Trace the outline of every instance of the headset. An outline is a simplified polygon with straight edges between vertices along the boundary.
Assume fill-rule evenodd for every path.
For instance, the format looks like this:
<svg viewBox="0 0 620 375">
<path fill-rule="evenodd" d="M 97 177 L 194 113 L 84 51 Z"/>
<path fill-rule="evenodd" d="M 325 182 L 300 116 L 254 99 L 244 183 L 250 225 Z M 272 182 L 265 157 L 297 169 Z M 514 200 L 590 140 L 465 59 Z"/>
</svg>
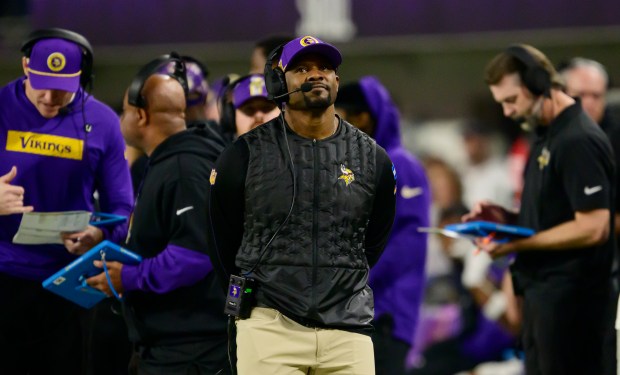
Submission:
<svg viewBox="0 0 620 375">
<path fill-rule="evenodd" d="M 209 86 L 208 81 L 209 71 L 205 64 L 193 57 L 192 56 L 182 55 L 181 58 L 186 64 L 186 71 L 189 64 L 195 64 L 200 72 L 201 76 L 201 84 L 205 84 L 204 85 L 206 89 L 204 93 L 200 91 L 199 96 L 190 97 L 188 92 L 187 99 L 187 107 L 203 104 L 207 104 L 206 103 L 208 96 L 209 90 Z M 189 87 L 189 77 L 188 79 L 188 89 Z M 196 90 L 196 87 L 193 88 Z"/>
<path fill-rule="evenodd" d="M 289 93 L 284 72 L 279 68 L 273 68 L 273 62 L 282 52 L 285 44 L 281 44 L 273 50 L 270 53 L 267 58 L 264 71 L 265 83 L 268 95 L 268 99 L 276 102 L 279 106 L 289 100 Z"/>
<path fill-rule="evenodd" d="M 185 64 L 179 55 L 175 52 L 171 52 L 170 54 L 161 56 L 155 59 L 143 66 L 133 79 L 128 89 L 128 103 L 136 107 L 145 108 L 146 104 L 146 101 L 141 92 L 147 79 L 152 75 L 158 72 L 161 67 L 173 61 L 175 65 L 174 72 L 170 76 L 178 81 L 182 86 L 186 99 L 189 92 Z"/>
<path fill-rule="evenodd" d="M 225 82 L 224 90 L 219 97 L 220 111 L 220 124 L 222 132 L 233 135 L 236 134 L 236 121 L 235 108 L 232 101 L 232 94 L 239 82 L 253 75 L 254 74 L 246 74 L 248 75 L 241 76 L 233 80 L 228 77 L 224 78 L 229 82 Z"/>
<path fill-rule="evenodd" d="M 204 63 L 191 56 L 185 55 L 184 55 L 180 58 L 184 61 L 193 63 L 197 65 L 201 71 L 205 80 L 207 79 L 210 73 L 210 72 L 207 67 Z"/>
<path fill-rule="evenodd" d="M 525 65 L 525 70 L 519 72 L 521 79 L 529 91 L 536 96 L 544 95 L 544 96 L 549 97 L 552 83 L 550 74 L 532 55 L 529 51 L 523 47 L 518 45 L 512 45 L 505 50 L 505 53 L 515 58 L 523 64 Z"/>
<path fill-rule="evenodd" d="M 58 28 L 49 28 L 45 29 L 37 30 L 28 35 L 27 39 L 23 43 L 20 50 L 24 53 L 25 57 L 29 58 L 31 54 L 33 46 L 41 39 L 60 38 L 74 43 L 81 47 L 82 55 L 80 82 L 81 87 L 85 89 L 88 86 L 92 84 L 94 78 L 93 73 L 93 50 L 91 45 L 85 37 L 75 32 L 69 30 Z"/>
</svg>

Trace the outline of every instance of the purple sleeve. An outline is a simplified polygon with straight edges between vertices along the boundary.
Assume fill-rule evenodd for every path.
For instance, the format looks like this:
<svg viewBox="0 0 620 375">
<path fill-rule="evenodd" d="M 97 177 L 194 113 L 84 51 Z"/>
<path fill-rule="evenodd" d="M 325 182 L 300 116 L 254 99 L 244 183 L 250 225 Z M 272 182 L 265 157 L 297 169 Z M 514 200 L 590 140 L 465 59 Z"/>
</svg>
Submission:
<svg viewBox="0 0 620 375">
<path fill-rule="evenodd" d="M 424 267 L 426 259 L 427 241 L 427 234 L 418 232 L 418 227 L 428 227 L 430 219 L 430 187 L 423 167 L 418 160 L 412 157 L 402 149 L 398 149 L 398 153 L 393 151 L 390 155 L 395 166 L 397 175 L 397 183 L 396 212 L 390 237 L 380 260 L 370 272 L 370 282 L 374 289 L 381 288 L 383 283 L 394 282 L 400 275 L 416 273 L 420 278 L 424 278 Z"/>
<path fill-rule="evenodd" d="M 121 134 L 119 121 L 114 113 L 111 111 L 102 115 L 109 115 L 107 132 L 101 135 L 106 137 L 102 158 L 97 168 L 97 188 L 99 195 L 100 208 L 102 212 L 126 216 L 129 216 L 132 207 L 133 193 L 128 164 L 124 154 L 125 148 L 125 144 Z M 103 231 L 104 239 L 117 243 L 122 243 L 127 233 L 127 222 L 118 225 L 99 228 Z"/>
<path fill-rule="evenodd" d="M 121 280 L 125 291 L 136 291 L 151 292 L 159 294 L 163 294 L 174 290 L 184 286 L 192 285 L 204 278 L 213 268 L 209 256 L 205 254 L 174 245 L 168 245 L 164 250 L 155 257 L 144 259 L 139 265 L 124 265 L 121 272 Z"/>
<path fill-rule="evenodd" d="M 410 342 L 418 320 L 419 309 L 422 302 L 423 292 L 425 285 L 425 269 L 427 246 L 427 234 L 418 232 L 418 227 L 425 227 L 429 226 L 430 206 L 430 193 L 428 181 L 423 167 L 418 161 L 400 149 L 399 152 L 393 152 L 390 156 L 395 165 L 397 174 L 397 184 L 396 213 L 391 234 L 384 251 L 378 262 L 370 271 L 369 283 L 373 290 L 375 298 L 375 318 L 385 314 L 391 314 L 394 320 L 394 336 L 405 342 Z"/>
</svg>

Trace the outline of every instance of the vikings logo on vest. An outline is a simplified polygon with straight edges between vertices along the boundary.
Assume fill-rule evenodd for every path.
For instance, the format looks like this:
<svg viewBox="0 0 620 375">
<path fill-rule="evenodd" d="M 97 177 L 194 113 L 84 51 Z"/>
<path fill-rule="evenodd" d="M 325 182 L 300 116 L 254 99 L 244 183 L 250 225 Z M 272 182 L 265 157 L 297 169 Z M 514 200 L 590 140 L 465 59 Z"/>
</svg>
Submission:
<svg viewBox="0 0 620 375">
<path fill-rule="evenodd" d="M 216 169 L 212 169 L 210 176 L 210 184 L 213 185 L 214 185 L 216 181 L 217 173 Z"/>
<path fill-rule="evenodd" d="M 65 56 L 61 53 L 60 52 L 56 52 L 49 55 L 47 61 L 47 65 L 50 70 L 54 72 L 57 72 L 62 70 L 66 65 L 66 60 Z"/>
<path fill-rule="evenodd" d="M 311 36 L 306 36 L 300 39 L 300 44 L 304 47 L 314 44 L 318 44 L 319 42 L 317 39 Z"/>
<path fill-rule="evenodd" d="M 346 186 L 347 186 L 352 183 L 355 179 L 355 177 L 353 173 L 350 169 L 346 168 L 344 164 L 341 164 L 340 168 L 342 173 L 343 174 L 337 178 L 340 180 L 344 180 Z"/>
<path fill-rule="evenodd" d="M 28 132 L 24 132 L 9 130 L 7 137 L 6 150 L 10 151 L 41 155 L 55 157 L 78 160 L 82 160 L 83 150 L 83 140 L 75 139 L 66 137 Z"/>
</svg>

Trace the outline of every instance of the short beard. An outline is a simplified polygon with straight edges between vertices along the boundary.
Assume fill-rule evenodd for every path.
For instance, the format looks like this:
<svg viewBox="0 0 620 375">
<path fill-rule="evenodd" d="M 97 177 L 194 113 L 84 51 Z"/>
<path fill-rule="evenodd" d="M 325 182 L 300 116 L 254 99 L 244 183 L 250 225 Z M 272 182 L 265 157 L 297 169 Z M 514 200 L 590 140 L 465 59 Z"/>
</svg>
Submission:
<svg viewBox="0 0 620 375">
<path fill-rule="evenodd" d="M 536 100 L 532 108 L 531 113 L 522 117 L 515 119 L 520 124 L 521 128 L 525 131 L 530 131 L 536 127 L 539 123 L 541 119 L 542 115 L 542 109 L 544 100 L 544 96 L 539 96 Z"/>
<path fill-rule="evenodd" d="M 304 100 L 306 105 L 306 108 L 313 109 L 325 109 L 332 105 L 333 103 L 331 93 L 324 99 L 322 98 L 316 98 L 308 97 L 304 96 Z"/>
</svg>

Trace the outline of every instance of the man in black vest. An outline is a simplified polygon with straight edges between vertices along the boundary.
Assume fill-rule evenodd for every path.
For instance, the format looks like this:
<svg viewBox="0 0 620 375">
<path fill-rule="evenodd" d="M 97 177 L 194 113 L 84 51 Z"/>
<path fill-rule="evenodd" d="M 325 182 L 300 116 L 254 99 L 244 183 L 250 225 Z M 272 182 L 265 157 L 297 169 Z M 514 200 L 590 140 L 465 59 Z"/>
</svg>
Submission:
<svg viewBox="0 0 620 375">
<path fill-rule="evenodd" d="M 219 263 L 216 267 L 227 281 L 230 275 L 239 276 L 242 281 L 255 286 L 243 288 L 244 297 L 253 296 L 248 314 L 237 314 L 237 369 L 240 375 L 302 372 L 374 374 L 373 347 L 370 337 L 373 314 L 373 296 L 368 284 L 369 268 L 376 263 L 388 238 L 395 211 L 395 179 L 392 164 L 384 149 L 368 136 L 336 116 L 334 106 L 339 80 L 336 71 L 342 59 L 336 48 L 313 37 L 307 36 L 293 40 L 271 52 L 265 67 L 266 85 L 271 98 L 286 105 L 283 115 L 246 133 L 222 154 L 211 176 L 212 187 L 210 205 L 212 226 Z M 237 303 L 238 284 L 231 284 L 228 291 L 233 303 Z"/>
</svg>

